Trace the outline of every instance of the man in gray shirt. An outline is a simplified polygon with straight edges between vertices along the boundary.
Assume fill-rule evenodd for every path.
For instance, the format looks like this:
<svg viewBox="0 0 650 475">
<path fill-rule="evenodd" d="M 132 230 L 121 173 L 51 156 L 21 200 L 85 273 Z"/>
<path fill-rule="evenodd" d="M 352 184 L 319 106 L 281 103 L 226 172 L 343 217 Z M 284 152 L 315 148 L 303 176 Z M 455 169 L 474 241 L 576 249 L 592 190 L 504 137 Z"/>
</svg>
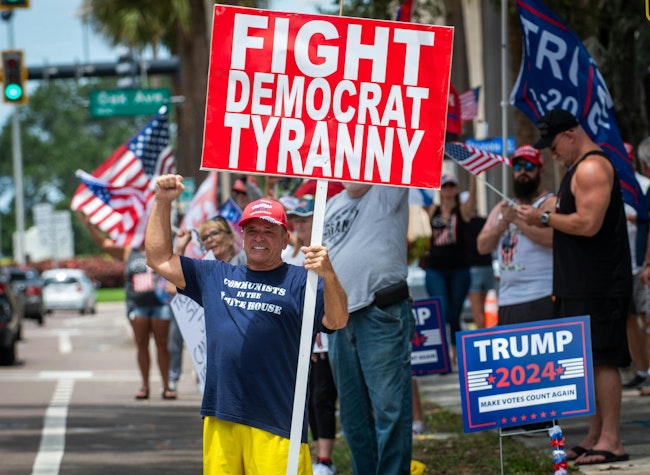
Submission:
<svg viewBox="0 0 650 475">
<path fill-rule="evenodd" d="M 346 328 L 330 336 L 330 358 L 334 377 L 339 394 L 341 422 L 352 454 L 354 474 L 406 475 L 410 473 L 412 442 L 411 342 L 414 326 L 406 280 L 407 270 L 408 189 L 346 182 L 346 189 L 329 200 L 326 210 L 323 243 L 329 250 L 330 259 L 348 296 L 349 322 Z"/>
</svg>

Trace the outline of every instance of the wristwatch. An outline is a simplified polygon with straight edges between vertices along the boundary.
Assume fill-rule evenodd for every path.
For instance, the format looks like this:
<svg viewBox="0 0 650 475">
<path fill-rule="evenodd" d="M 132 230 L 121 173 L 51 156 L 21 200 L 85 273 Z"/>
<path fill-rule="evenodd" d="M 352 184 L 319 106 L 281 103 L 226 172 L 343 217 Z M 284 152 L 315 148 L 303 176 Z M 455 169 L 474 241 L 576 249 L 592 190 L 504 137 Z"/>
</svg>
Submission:
<svg viewBox="0 0 650 475">
<path fill-rule="evenodd" d="M 540 218 L 541 224 L 546 227 L 550 226 L 549 225 L 550 213 L 550 211 L 545 211 L 541 214 Z"/>
</svg>

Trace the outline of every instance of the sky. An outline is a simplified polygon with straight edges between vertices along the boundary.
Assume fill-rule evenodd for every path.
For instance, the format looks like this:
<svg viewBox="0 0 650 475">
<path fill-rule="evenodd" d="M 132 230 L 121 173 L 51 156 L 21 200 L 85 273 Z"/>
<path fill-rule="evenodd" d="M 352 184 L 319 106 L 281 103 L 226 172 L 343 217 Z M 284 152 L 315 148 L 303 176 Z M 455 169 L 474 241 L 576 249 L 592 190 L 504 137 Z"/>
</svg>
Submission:
<svg viewBox="0 0 650 475">
<path fill-rule="evenodd" d="M 82 4 L 82 0 L 31 0 L 29 9 L 15 9 L 13 17 L 9 23 L 13 24 L 13 28 L 5 21 L 0 21 L 0 49 L 12 48 L 11 31 L 13 29 L 13 48 L 25 50 L 26 63 L 30 66 L 50 64 L 69 64 L 77 62 L 103 62 L 116 60 L 119 51 L 112 47 L 101 37 L 82 24 L 78 12 Z M 271 0 L 270 4 L 272 9 L 305 13 L 316 13 L 315 5 L 330 1 L 328 0 Z"/>
<path fill-rule="evenodd" d="M 101 37 L 93 33 L 83 25 L 77 13 L 81 6 L 83 0 L 31 0 L 29 9 L 16 9 L 10 22 L 2 21 L 0 25 L 0 45 L 2 49 L 14 48 L 24 50 L 26 61 L 29 66 L 36 66 L 48 64 L 71 64 L 77 62 L 100 62 L 116 60 L 116 49 L 110 47 Z"/>
<path fill-rule="evenodd" d="M 31 0 L 29 8 L 14 9 L 13 15 L 9 21 L 0 19 L 0 50 L 13 49 L 23 50 L 25 61 L 28 67 L 51 65 L 67 65 L 79 63 L 90 63 L 113 62 L 126 51 L 112 46 L 101 36 L 95 33 L 87 26 L 82 23 L 79 13 L 83 0 Z M 330 3 L 330 0 L 270 0 L 270 8 L 279 10 L 306 13 L 316 13 L 315 5 L 325 2 Z M 0 101 L 0 124 L 4 124 L 10 117 L 13 106 Z M 38 86 L 38 81 L 31 81 L 28 87 L 28 91 Z M 0 196 L 0 209 L 4 206 Z M 145 59 L 152 56 L 145 52 Z"/>
<path fill-rule="evenodd" d="M 82 4 L 82 0 L 31 0 L 29 8 L 15 9 L 12 17 L 8 22 L 0 19 L 0 50 L 11 49 L 23 50 L 25 61 L 28 67 L 51 65 L 67 65 L 79 63 L 97 63 L 114 61 L 126 50 L 111 46 L 102 36 L 93 32 L 90 27 L 84 25 L 78 12 Z M 316 4 L 330 4 L 331 0 L 270 0 L 270 9 L 303 13 L 316 13 Z M 12 110 L 11 105 L 0 102 L 0 125 L 7 120 Z M 32 81 L 28 87 L 28 91 L 38 86 L 38 82 Z M 145 52 L 145 59 L 152 56 Z"/>
</svg>

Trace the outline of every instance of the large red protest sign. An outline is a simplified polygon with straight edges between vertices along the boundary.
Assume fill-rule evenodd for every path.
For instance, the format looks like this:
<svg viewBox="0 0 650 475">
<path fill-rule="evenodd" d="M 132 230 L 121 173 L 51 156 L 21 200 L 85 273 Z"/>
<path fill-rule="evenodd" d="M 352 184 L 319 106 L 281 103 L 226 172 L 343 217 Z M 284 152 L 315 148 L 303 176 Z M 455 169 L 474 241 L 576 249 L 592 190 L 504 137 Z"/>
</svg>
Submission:
<svg viewBox="0 0 650 475">
<path fill-rule="evenodd" d="M 202 168 L 263 174 L 296 176 L 406 186 L 439 187 L 440 181 L 448 98 L 453 28 L 429 25 L 318 15 L 304 15 L 217 5 L 214 11 Z"/>
</svg>

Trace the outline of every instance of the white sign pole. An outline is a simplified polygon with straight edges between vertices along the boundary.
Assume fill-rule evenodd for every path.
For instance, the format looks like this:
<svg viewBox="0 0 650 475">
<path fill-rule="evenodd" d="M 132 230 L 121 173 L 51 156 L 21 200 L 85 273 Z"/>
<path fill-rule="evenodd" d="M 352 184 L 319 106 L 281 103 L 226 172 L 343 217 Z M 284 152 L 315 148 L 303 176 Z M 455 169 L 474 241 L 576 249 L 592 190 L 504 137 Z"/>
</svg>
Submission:
<svg viewBox="0 0 650 475">
<path fill-rule="evenodd" d="M 313 271 L 309 271 L 307 278 L 299 352 L 290 436 L 290 441 L 287 471 L 287 475 L 297 475 L 298 470 L 300 450 L 309 371 L 310 360 L 312 349 L 312 337 L 314 321 L 318 275 Z M 327 180 L 319 179 L 316 186 L 316 190 L 311 239 L 311 245 L 320 245 L 322 241 L 327 190 L 328 184 Z"/>
</svg>

